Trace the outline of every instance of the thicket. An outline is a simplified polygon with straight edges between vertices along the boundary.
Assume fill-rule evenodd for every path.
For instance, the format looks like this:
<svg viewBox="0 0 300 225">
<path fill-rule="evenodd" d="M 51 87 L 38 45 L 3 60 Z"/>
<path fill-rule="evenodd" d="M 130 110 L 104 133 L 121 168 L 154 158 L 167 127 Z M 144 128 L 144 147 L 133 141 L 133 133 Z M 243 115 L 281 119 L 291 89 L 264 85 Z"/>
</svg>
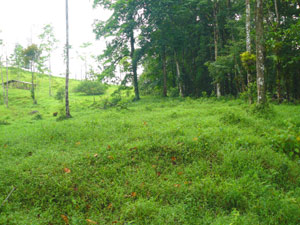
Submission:
<svg viewBox="0 0 300 225">
<path fill-rule="evenodd" d="M 80 82 L 78 86 L 74 88 L 74 92 L 77 93 L 83 93 L 87 95 L 103 95 L 105 92 L 107 88 L 105 85 L 97 81 L 82 81 L 84 82 Z"/>
</svg>

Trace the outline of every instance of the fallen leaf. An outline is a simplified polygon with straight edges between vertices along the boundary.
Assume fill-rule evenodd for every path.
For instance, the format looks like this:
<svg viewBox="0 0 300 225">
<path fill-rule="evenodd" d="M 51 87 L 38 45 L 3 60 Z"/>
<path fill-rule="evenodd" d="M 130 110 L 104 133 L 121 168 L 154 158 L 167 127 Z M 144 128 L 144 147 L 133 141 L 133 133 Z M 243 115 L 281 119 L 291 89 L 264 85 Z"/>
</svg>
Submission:
<svg viewBox="0 0 300 225">
<path fill-rule="evenodd" d="M 67 173 L 71 173 L 71 170 L 67 168 L 64 168 L 64 172 Z"/>
<path fill-rule="evenodd" d="M 113 205 L 111 204 L 113 203 L 110 203 L 107 208 L 110 209 L 111 209 Z"/>
<path fill-rule="evenodd" d="M 160 177 L 161 175 L 161 173 L 159 172 L 157 172 L 157 176 Z"/>
<path fill-rule="evenodd" d="M 5 143 L 4 148 L 7 148 L 9 146 L 6 144 Z"/>
<path fill-rule="evenodd" d="M 87 222 L 91 224 L 98 224 L 98 223 L 89 219 L 86 219 Z"/>
<path fill-rule="evenodd" d="M 69 225 L 69 220 L 67 216 L 63 215 L 61 215 L 61 217 L 67 225 L 68 223 Z"/>
<path fill-rule="evenodd" d="M 157 166 L 156 165 L 152 165 L 152 168 L 156 168 Z"/>
<path fill-rule="evenodd" d="M 195 141 L 198 141 L 198 138 L 196 137 L 192 139 Z"/>
<path fill-rule="evenodd" d="M 97 158 L 98 156 L 98 154 L 95 154 L 94 157 Z"/>
<path fill-rule="evenodd" d="M 113 160 L 115 158 L 112 156 L 108 156 L 109 159 Z"/>
<path fill-rule="evenodd" d="M 76 142 L 76 144 L 78 147 L 81 143 L 80 142 Z"/>
<path fill-rule="evenodd" d="M 108 144 L 107 149 L 111 149 L 111 146 L 109 145 Z"/>
<path fill-rule="evenodd" d="M 175 185 L 173 186 L 178 188 L 182 185 L 178 184 L 174 184 Z"/>
<path fill-rule="evenodd" d="M 184 173 L 182 172 L 178 172 L 178 175 L 182 175 Z"/>
<path fill-rule="evenodd" d="M 137 150 L 137 147 L 134 147 L 129 149 L 130 151 L 135 150 Z"/>
<path fill-rule="evenodd" d="M 144 126 L 148 125 L 147 124 L 147 122 L 144 122 Z"/>
<path fill-rule="evenodd" d="M 113 221 L 112 224 L 114 224 L 118 223 L 118 221 Z"/>
<path fill-rule="evenodd" d="M 172 159 L 171 157 L 172 161 L 176 161 L 176 157 L 172 157 Z"/>
<path fill-rule="evenodd" d="M 131 197 L 136 197 L 137 195 L 137 193 L 136 192 L 132 192 L 131 195 Z"/>
<path fill-rule="evenodd" d="M 300 142 L 300 135 L 298 138 L 297 136 L 297 141 Z"/>
</svg>

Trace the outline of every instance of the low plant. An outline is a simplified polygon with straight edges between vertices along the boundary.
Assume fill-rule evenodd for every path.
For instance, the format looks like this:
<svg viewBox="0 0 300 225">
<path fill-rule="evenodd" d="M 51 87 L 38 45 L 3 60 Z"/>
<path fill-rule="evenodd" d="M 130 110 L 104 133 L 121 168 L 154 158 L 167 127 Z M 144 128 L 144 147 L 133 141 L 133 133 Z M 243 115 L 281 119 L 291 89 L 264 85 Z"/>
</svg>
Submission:
<svg viewBox="0 0 300 225">
<path fill-rule="evenodd" d="M 105 85 L 97 81 L 82 81 L 78 86 L 74 88 L 74 92 L 77 93 L 84 93 L 86 95 L 101 95 L 105 94 L 106 89 L 107 89 Z"/>
</svg>

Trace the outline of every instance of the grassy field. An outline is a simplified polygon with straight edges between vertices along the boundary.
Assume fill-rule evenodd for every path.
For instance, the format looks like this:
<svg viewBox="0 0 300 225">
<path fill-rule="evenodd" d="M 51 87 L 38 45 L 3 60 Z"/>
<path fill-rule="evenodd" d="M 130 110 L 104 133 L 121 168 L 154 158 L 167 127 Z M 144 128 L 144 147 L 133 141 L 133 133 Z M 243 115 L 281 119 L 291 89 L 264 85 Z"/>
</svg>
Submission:
<svg viewBox="0 0 300 225">
<path fill-rule="evenodd" d="M 300 162 L 298 158 L 300 146 L 300 106 L 290 105 L 272 105 L 270 112 L 258 113 L 240 100 L 193 99 L 144 97 L 138 102 L 131 102 L 122 107 L 100 107 L 105 97 L 84 96 L 71 92 L 70 100 L 72 119 L 59 121 L 53 116 L 53 112 L 60 112 L 63 107 L 63 103 L 48 96 L 48 81 L 46 76 L 38 76 L 37 105 L 33 105 L 29 91 L 11 89 L 9 93 L 10 106 L 8 110 L 0 104 L 0 204 L 4 201 L 13 187 L 17 187 L 8 200 L 0 209 L 0 224 L 10 225 L 45 224 L 211 224 L 225 225 L 264 224 L 300 224 Z M 54 90 L 63 85 L 64 79 L 54 78 Z M 24 80 L 29 80 L 29 74 L 23 72 Z M 71 81 L 71 89 L 75 87 L 78 81 Z M 114 88 L 110 88 L 107 95 L 112 92 Z M 32 115 L 32 111 L 40 111 Z"/>
</svg>

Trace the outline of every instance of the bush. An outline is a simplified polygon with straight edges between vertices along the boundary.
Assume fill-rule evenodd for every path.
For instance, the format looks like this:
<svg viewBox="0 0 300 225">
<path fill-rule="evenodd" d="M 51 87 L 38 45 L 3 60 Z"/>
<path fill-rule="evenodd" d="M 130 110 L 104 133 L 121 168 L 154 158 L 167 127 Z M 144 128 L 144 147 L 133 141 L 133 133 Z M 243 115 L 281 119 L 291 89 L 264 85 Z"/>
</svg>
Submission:
<svg viewBox="0 0 300 225">
<path fill-rule="evenodd" d="M 300 129 L 293 124 L 292 123 L 288 123 L 288 128 L 283 130 L 279 130 L 275 133 L 266 133 L 266 135 L 273 148 L 274 149 L 280 152 L 282 152 L 286 154 L 291 158 L 298 157 L 300 156 Z"/>
<path fill-rule="evenodd" d="M 60 101 L 64 101 L 63 100 L 65 96 L 65 88 L 64 87 L 60 87 L 57 91 L 56 94 L 55 99 Z"/>
<path fill-rule="evenodd" d="M 80 83 L 74 90 L 75 93 L 83 93 L 87 95 L 102 95 L 104 94 L 106 90 L 106 86 L 99 82 L 89 81 L 84 81 Z"/>
</svg>

